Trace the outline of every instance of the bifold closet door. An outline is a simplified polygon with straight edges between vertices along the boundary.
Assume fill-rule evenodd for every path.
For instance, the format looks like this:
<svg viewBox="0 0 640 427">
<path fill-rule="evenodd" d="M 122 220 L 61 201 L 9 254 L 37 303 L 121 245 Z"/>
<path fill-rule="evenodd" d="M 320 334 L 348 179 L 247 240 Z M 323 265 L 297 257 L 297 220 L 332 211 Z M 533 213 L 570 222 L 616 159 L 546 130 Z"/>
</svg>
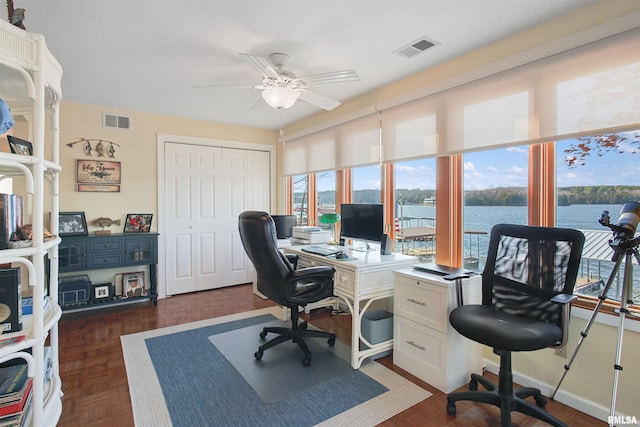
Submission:
<svg viewBox="0 0 640 427">
<path fill-rule="evenodd" d="M 269 212 L 270 200 L 269 152 L 226 148 L 223 151 L 224 183 L 227 187 L 225 192 L 228 196 L 225 206 L 225 245 L 229 253 L 229 262 L 225 265 L 223 275 L 224 283 L 228 285 L 235 284 L 248 283 L 253 281 L 253 267 L 246 255 L 239 236 L 238 227 L 238 218 L 240 213 L 246 210 L 260 210 Z"/>
<path fill-rule="evenodd" d="M 224 225 L 220 200 L 225 201 L 222 165 L 222 148 L 186 144 L 166 143 L 165 148 L 165 181 L 166 255 L 166 286 L 168 295 L 211 289 L 223 286 L 222 273 L 226 255 L 224 244 Z"/>
<path fill-rule="evenodd" d="M 174 143 L 165 143 L 165 199 L 164 216 L 166 220 L 165 234 L 166 250 L 166 294 L 171 295 L 251 282 L 253 278 L 253 268 L 244 251 L 238 233 L 238 215 L 245 210 L 270 210 L 270 161 L 269 152 Z"/>
</svg>

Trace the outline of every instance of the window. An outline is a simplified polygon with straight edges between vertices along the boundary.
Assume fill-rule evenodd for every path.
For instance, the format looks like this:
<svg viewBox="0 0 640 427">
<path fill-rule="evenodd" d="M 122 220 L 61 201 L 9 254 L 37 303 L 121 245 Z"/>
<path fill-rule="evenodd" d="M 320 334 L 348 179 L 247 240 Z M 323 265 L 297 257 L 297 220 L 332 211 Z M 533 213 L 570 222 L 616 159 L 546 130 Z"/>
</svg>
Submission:
<svg viewBox="0 0 640 427">
<path fill-rule="evenodd" d="M 435 211 L 436 165 L 435 158 L 399 162 L 395 163 L 395 232 L 396 240 L 395 251 L 419 257 L 421 261 L 430 262 L 435 262 Z"/>
<path fill-rule="evenodd" d="M 372 166 L 358 167 L 352 169 L 352 197 L 353 203 L 381 203 L 381 169 L 379 165 L 374 165 Z"/>
<path fill-rule="evenodd" d="M 309 196 L 308 192 L 309 184 L 308 175 L 297 175 L 293 177 L 293 213 L 297 218 L 297 224 L 302 225 L 308 225 L 308 204 Z"/>
<path fill-rule="evenodd" d="M 607 243 L 614 237 L 613 230 L 600 224 L 599 220 L 605 211 L 609 212 L 610 222 L 615 225 L 619 224 L 620 210 L 626 202 L 636 202 L 640 200 L 640 168 L 637 154 L 640 147 L 640 131 L 636 131 L 564 140 L 556 143 L 557 195 L 556 223 L 560 227 L 578 228 L 585 234 L 586 240 L 579 277 L 575 293 L 587 296 L 600 296 L 604 290 L 603 285 L 597 282 L 602 279 L 606 283 L 615 265 L 611 257 L 617 252 Z M 606 296 L 611 299 L 619 302 L 623 287 L 624 265 L 623 262 Z M 640 303 L 640 268 L 634 268 L 632 298 L 636 304 Z"/>
<path fill-rule="evenodd" d="M 523 224 L 528 224 L 527 198 L 528 180 L 528 147 L 511 147 L 500 149 L 464 154 L 464 205 L 463 264 L 465 268 L 482 271 L 486 257 L 489 233 L 493 225 L 500 223 Z"/>
</svg>

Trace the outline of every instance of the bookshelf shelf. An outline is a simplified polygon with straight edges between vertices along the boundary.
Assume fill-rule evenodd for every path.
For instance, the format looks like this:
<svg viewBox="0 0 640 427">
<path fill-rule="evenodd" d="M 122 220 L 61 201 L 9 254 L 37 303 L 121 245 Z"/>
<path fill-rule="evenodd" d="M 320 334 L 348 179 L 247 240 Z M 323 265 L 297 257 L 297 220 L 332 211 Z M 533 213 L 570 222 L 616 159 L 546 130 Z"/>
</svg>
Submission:
<svg viewBox="0 0 640 427">
<path fill-rule="evenodd" d="M 45 214 L 51 213 L 50 229 L 57 230 L 59 206 L 59 133 L 58 126 L 62 68 L 48 50 L 43 36 L 22 30 L 4 21 L 0 21 L 0 97 L 10 108 L 16 123 L 9 133 L 32 143 L 32 155 L 12 154 L 6 147 L 0 154 L 0 178 L 11 183 L 12 193 L 21 195 L 23 200 L 23 224 L 32 224 L 32 239 L 30 246 L 11 249 L 0 249 L 0 263 L 21 268 L 21 285 L 23 295 L 30 293 L 33 300 L 32 314 L 22 316 L 22 330 L 0 335 L 1 340 L 24 336 L 22 340 L 0 346 L 0 361 L 22 358 L 28 362 L 28 375 L 32 378 L 31 417 L 30 424 L 34 426 L 56 426 L 62 413 L 62 389 L 58 364 L 58 322 L 63 312 L 57 302 L 58 245 L 62 242 L 59 237 L 44 241 Z M 50 278 L 46 274 L 46 267 L 50 269 Z"/>
</svg>

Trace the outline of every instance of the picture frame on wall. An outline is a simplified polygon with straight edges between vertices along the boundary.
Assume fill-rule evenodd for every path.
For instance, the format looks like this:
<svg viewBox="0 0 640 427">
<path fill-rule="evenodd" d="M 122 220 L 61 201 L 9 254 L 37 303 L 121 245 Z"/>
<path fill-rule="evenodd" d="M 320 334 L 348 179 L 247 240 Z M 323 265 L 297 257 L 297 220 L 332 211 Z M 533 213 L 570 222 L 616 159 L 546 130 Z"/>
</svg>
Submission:
<svg viewBox="0 0 640 427">
<path fill-rule="evenodd" d="M 7 139 L 12 153 L 15 154 L 25 155 L 29 156 L 33 155 L 33 147 L 31 142 L 22 139 L 11 135 L 7 135 Z"/>
<path fill-rule="evenodd" d="M 69 236 L 84 236 L 88 235 L 88 229 L 85 214 L 84 212 L 59 212 L 59 227 L 58 233 L 60 237 Z"/>
<path fill-rule="evenodd" d="M 137 271 L 139 272 L 123 273 L 122 276 L 122 291 L 121 298 L 126 299 L 140 297 L 147 295 L 147 290 L 145 280 L 145 276 L 144 271 Z"/>
<path fill-rule="evenodd" d="M 127 214 L 124 226 L 124 233 L 139 233 L 150 232 L 153 214 Z"/>
</svg>

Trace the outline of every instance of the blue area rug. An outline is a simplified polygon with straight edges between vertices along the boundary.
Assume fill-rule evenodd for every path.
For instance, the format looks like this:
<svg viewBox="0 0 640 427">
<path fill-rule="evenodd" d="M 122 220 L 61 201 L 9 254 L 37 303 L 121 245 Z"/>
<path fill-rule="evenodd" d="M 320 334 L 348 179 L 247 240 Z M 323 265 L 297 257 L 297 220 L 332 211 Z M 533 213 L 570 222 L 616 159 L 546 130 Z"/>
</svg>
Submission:
<svg viewBox="0 0 640 427">
<path fill-rule="evenodd" d="M 318 387 L 333 385 L 343 387 L 339 383 L 352 377 L 353 370 L 350 364 L 350 347 L 337 341 L 333 347 L 328 346 L 326 339 L 312 338 L 305 340 L 312 354 L 311 365 L 305 367 L 301 362 L 303 355 L 297 344 L 291 341 L 280 344 L 267 350 L 260 361 L 256 360 L 254 355 L 259 345 L 276 336 L 275 334 L 268 334 L 265 340 L 258 338 L 264 326 L 287 327 L 288 323 L 278 320 L 267 322 L 210 336 L 209 340 L 261 398 L 266 403 L 275 403 Z M 349 382 L 349 386 L 362 387 L 367 393 L 351 393 L 354 401 L 350 406 L 354 406 L 388 390 L 363 373 Z M 295 380 L 295 387 L 292 387 L 292 380 Z"/>
<path fill-rule="evenodd" d="M 375 362 L 366 363 L 360 370 L 346 369 L 330 370 L 339 374 L 322 377 L 322 373 L 309 371 L 314 383 L 307 387 L 299 385 L 305 380 L 298 375 L 289 379 L 288 386 L 293 393 L 283 392 L 279 399 L 263 399 L 209 339 L 223 333 L 233 341 L 233 331 L 256 328 L 264 323 L 273 322 L 278 311 L 268 309 L 249 313 L 121 337 L 136 426 L 208 426 L 215 425 L 250 426 L 284 426 L 339 425 L 352 424 L 373 426 L 429 396 L 428 392 L 403 379 Z M 261 363 L 252 358 L 254 353 L 232 352 L 252 359 L 252 363 Z M 349 363 L 334 354 L 329 354 L 335 363 Z M 295 354 L 294 363 L 302 368 L 301 354 Z M 314 355 L 310 368 L 325 354 Z M 318 340 L 318 346 L 327 348 L 326 340 Z"/>
</svg>

